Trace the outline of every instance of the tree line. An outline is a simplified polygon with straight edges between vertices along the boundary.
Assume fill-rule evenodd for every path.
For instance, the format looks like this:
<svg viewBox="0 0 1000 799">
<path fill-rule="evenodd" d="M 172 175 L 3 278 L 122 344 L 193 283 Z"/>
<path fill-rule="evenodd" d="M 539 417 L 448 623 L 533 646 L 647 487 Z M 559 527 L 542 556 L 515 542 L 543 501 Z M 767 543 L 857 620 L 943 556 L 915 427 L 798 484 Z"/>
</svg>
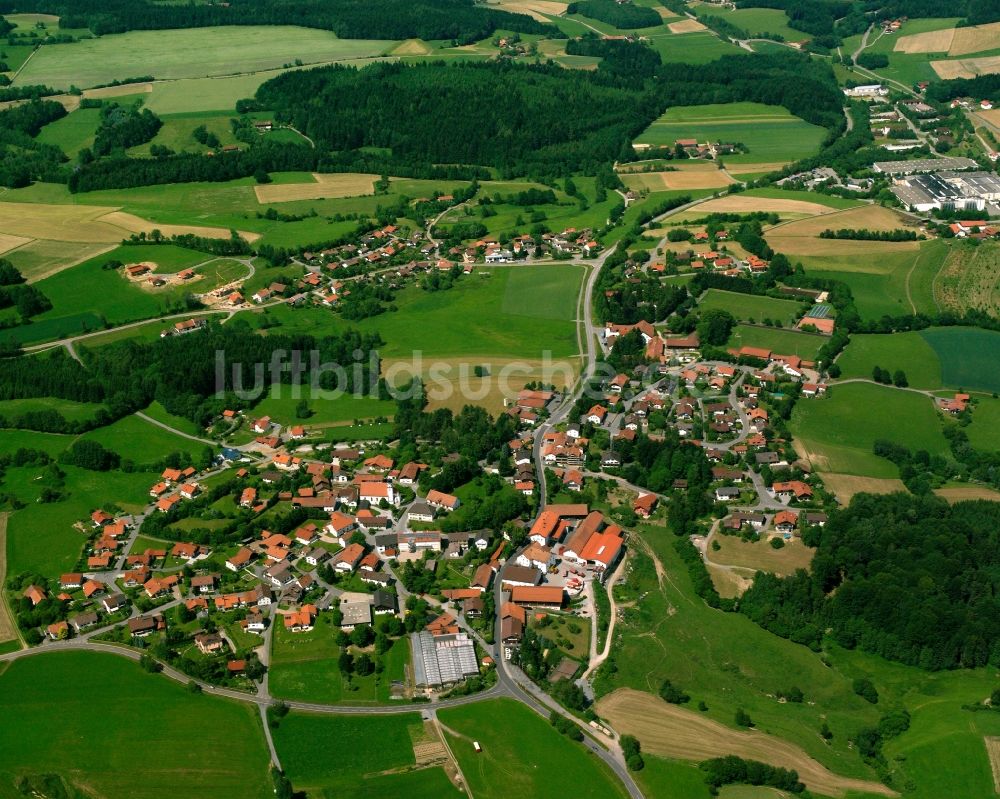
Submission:
<svg viewBox="0 0 1000 799">
<path fill-rule="evenodd" d="M 99 35 L 136 30 L 154 30 L 235 25 L 293 25 L 334 31 L 342 39 L 394 39 L 457 40 L 466 44 L 488 37 L 499 29 L 525 33 L 559 35 L 558 29 L 526 15 L 482 7 L 469 0 L 309 0 L 231 0 L 225 3 L 195 4 L 166 4 L 145 0 L 0 0 L 0 13 L 23 12 L 50 13 L 60 17 L 60 29 L 88 28 Z"/>
<path fill-rule="evenodd" d="M 632 3 L 619 3 L 614 0 L 580 0 L 568 4 L 566 14 L 578 14 L 604 22 L 618 29 L 633 29 L 659 26 L 663 19 L 653 8 L 636 5 Z"/>
</svg>

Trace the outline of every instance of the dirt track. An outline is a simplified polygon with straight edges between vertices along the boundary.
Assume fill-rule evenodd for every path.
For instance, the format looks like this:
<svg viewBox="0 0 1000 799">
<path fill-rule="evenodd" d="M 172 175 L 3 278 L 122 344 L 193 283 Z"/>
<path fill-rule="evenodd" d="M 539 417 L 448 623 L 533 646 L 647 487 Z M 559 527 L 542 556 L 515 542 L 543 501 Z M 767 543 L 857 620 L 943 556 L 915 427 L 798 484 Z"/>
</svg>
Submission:
<svg viewBox="0 0 1000 799">
<path fill-rule="evenodd" d="M 646 693 L 629 689 L 619 689 L 597 703 L 598 714 L 610 721 L 619 734 L 633 734 L 641 740 L 644 751 L 661 756 L 696 761 L 733 754 L 797 771 L 800 779 L 810 790 L 829 796 L 841 796 L 848 790 L 888 796 L 898 795 L 879 782 L 842 777 L 831 772 L 797 746 L 783 739 L 756 731 L 737 731 L 710 719 L 699 713 L 666 703 Z"/>
</svg>

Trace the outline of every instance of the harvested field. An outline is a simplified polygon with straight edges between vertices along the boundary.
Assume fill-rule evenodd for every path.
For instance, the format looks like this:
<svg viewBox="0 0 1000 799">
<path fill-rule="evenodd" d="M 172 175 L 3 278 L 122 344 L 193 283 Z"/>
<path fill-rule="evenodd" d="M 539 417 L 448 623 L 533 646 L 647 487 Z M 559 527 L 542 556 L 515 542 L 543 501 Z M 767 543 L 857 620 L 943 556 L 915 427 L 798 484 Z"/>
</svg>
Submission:
<svg viewBox="0 0 1000 799">
<path fill-rule="evenodd" d="M 1000 130 L 1000 108 L 987 111 L 978 111 L 975 115 L 979 117 L 989 125 Z"/>
<path fill-rule="evenodd" d="M 646 189 L 652 192 L 670 190 L 716 188 L 721 188 L 736 182 L 723 171 L 714 168 L 710 169 L 623 174 L 621 179 L 629 189 L 638 190 Z"/>
<path fill-rule="evenodd" d="M 956 28 L 948 53 L 949 56 L 959 56 L 994 49 L 1000 41 L 1000 21 L 988 24 L 970 27 Z"/>
<path fill-rule="evenodd" d="M 132 214 L 120 211 L 113 211 L 100 217 L 97 221 L 112 224 L 132 233 L 149 233 L 154 230 L 159 230 L 164 236 L 185 235 L 189 234 L 209 238 L 230 238 L 230 230 L 221 228 L 189 225 L 179 225 L 152 223 Z M 246 240 L 252 242 L 260 238 L 260 234 L 246 231 L 236 231 Z"/>
<path fill-rule="evenodd" d="M 111 223 L 98 221 L 100 217 L 115 211 L 115 207 L 16 203 L 0 203 L 0 231 L 12 235 L 61 241 L 96 243 L 119 243 L 126 233 L 124 229 Z"/>
<path fill-rule="evenodd" d="M 919 250 L 919 242 L 879 242 L 859 240 L 848 240 L 816 238 L 800 236 L 768 235 L 766 239 L 772 248 L 789 256 L 838 256 L 849 257 L 872 256 L 878 253 L 886 254 L 891 253 L 915 251 Z"/>
<path fill-rule="evenodd" d="M 946 53 L 951 49 L 954 35 L 956 31 L 953 27 L 940 30 L 930 31 L 902 36 L 895 42 L 894 51 L 908 54 L 931 53 Z"/>
<path fill-rule="evenodd" d="M 706 26 L 696 20 L 686 19 L 678 22 L 671 23 L 667 26 L 672 33 L 677 34 L 692 33 L 707 30 Z"/>
<path fill-rule="evenodd" d="M 114 249 L 116 245 L 110 243 L 84 244 L 72 242 L 64 242 L 45 240 L 35 240 L 9 253 L 8 256 L 26 279 L 28 283 L 36 282 Z"/>
<path fill-rule="evenodd" d="M 786 166 L 788 162 L 767 162 L 763 163 L 750 163 L 726 164 L 727 171 L 736 175 L 746 174 L 763 173 L 779 170 Z"/>
<path fill-rule="evenodd" d="M 970 500 L 986 500 L 995 502 L 1000 501 L 1000 492 L 984 486 L 968 485 L 970 486 L 956 486 L 934 489 L 935 494 L 950 503 L 955 503 Z M 996 776 L 996 768 L 994 768 L 994 773 Z"/>
<path fill-rule="evenodd" d="M 700 215 L 713 212 L 749 212 L 753 211 L 802 213 L 813 215 L 830 213 L 830 207 L 807 201 L 737 195 L 713 199 L 698 205 L 696 209 Z"/>
<path fill-rule="evenodd" d="M 397 47 L 390 51 L 389 55 L 396 56 L 419 55 L 427 55 L 433 51 L 423 40 L 417 39 L 409 39 L 404 41 Z"/>
<path fill-rule="evenodd" d="M 550 0 L 524 0 L 526 1 L 503 2 L 499 5 L 503 10 L 527 15 L 541 22 L 547 23 L 551 21 L 548 17 L 561 15 L 566 12 L 567 4 Z"/>
<path fill-rule="evenodd" d="M 841 504 L 847 505 L 853 496 L 859 493 L 886 494 L 900 492 L 906 492 L 906 488 L 901 480 L 894 478 L 875 478 L 825 472 L 820 474 L 827 489 L 833 493 Z"/>
<path fill-rule="evenodd" d="M 984 736 L 984 743 L 990 763 L 994 784 L 994 788 L 995 792 L 1000 793 L 1000 738 L 993 736 Z"/>
<path fill-rule="evenodd" d="M 864 792 L 886 796 L 897 796 L 895 792 L 877 782 L 842 777 L 831 772 L 792 743 L 758 731 L 737 731 L 693 711 L 660 701 L 646 693 L 630 689 L 619 689 L 597 702 L 597 712 L 613 725 L 618 733 L 633 734 L 641 740 L 645 752 L 665 757 L 696 761 L 728 755 L 735 755 L 794 770 L 810 790 L 829 796 L 841 796 L 848 791 Z"/>
<path fill-rule="evenodd" d="M 314 183 L 280 184 L 257 185 L 254 189 L 259 203 L 263 204 L 303 200 L 310 200 L 330 198 L 341 198 L 374 194 L 374 183 L 380 178 L 376 175 L 357 173 L 324 174 L 313 173 Z"/>
<path fill-rule="evenodd" d="M 4 254 L 27 244 L 33 240 L 25 237 L 0 233 L 0 255 Z"/>
<path fill-rule="evenodd" d="M 132 83 L 84 90 L 83 97 L 87 99 L 101 99 L 112 98 L 131 95 L 142 93 L 150 93 L 154 90 L 151 82 L 144 82 L 142 83 Z"/>
<path fill-rule="evenodd" d="M 808 569 L 815 551 L 804 545 L 800 539 L 794 538 L 781 549 L 774 549 L 767 540 L 752 542 L 744 541 L 735 536 L 723 535 L 715 535 L 712 540 L 720 545 L 720 549 L 716 551 L 709 547 L 707 553 L 709 563 L 720 566 L 746 569 L 751 575 L 756 571 L 765 571 L 781 576 L 787 576 L 799 569 Z"/>
<path fill-rule="evenodd" d="M 1000 56 L 978 58 L 932 61 L 931 66 L 940 78 L 947 80 L 961 78 L 969 79 L 981 75 L 1000 72 Z"/>
<path fill-rule="evenodd" d="M 890 209 L 877 205 L 868 205 L 829 213 L 822 218 L 805 219 L 782 225 L 771 230 L 776 233 L 780 230 L 780 236 L 815 237 L 827 229 L 865 229 L 879 231 L 888 231 L 903 228 L 915 228 L 911 220 Z"/>
</svg>

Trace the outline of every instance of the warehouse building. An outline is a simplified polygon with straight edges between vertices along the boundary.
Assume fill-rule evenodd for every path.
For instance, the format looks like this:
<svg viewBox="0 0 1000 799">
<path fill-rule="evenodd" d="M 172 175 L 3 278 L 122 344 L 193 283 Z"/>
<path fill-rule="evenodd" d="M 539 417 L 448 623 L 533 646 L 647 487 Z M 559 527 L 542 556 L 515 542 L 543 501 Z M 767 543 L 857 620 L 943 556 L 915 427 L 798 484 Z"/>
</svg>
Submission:
<svg viewBox="0 0 1000 799">
<path fill-rule="evenodd" d="M 1000 215 L 1000 178 L 996 174 L 985 172 L 958 173 L 954 172 L 939 172 L 928 174 L 915 175 L 897 179 L 891 190 L 900 202 L 912 211 L 925 212 L 937 209 L 974 211 L 983 212 L 988 216 Z"/>
</svg>

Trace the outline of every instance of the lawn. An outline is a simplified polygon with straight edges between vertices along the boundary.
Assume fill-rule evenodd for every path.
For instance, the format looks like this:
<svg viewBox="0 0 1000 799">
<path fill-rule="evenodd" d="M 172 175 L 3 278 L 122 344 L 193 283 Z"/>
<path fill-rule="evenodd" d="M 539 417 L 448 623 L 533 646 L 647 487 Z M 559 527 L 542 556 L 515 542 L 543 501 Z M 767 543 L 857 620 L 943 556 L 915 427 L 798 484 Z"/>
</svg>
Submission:
<svg viewBox="0 0 1000 799">
<path fill-rule="evenodd" d="M 936 389 L 942 386 L 941 363 L 936 353 L 920 332 L 902 332 L 884 335 L 870 334 L 853 334 L 848 346 L 836 361 L 842 371 L 842 378 L 860 378 L 871 379 L 874 366 L 878 366 L 891 372 L 901 369 L 905 372 L 910 387 L 926 389 Z"/>
<path fill-rule="evenodd" d="M 820 348 L 829 340 L 826 336 L 783 329 L 740 324 L 735 327 L 726 346 L 738 348 L 746 346 L 768 349 L 775 353 L 787 355 L 796 355 L 804 359 L 811 360 L 815 358 Z"/>
<path fill-rule="evenodd" d="M 222 76 L 279 68 L 299 59 L 310 64 L 376 56 L 390 48 L 394 43 L 383 41 L 338 39 L 332 32 L 291 26 L 224 26 L 173 30 L 168 36 L 159 31 L 133 31 L 39 50 L 17 78 L 16 85 L 42 84 L 62 89 L 72 86 L 89 87 L 140 75 L 151 75 L 159 80 Z"/>
<path fill-rule="evenodd" d="M 450 799 L 461 796 L 440 767 L 414 770 L 415 762 L 413 744 L 424 739 L 423 723 L 418 713 L 371 716 L 318 715 L 294 711 L 282 719 L 273 736 L 283 767 L 296 789 L 318 796 L 335 796 L 339 799 L 362 799 L 369 796 L 405 796 L 411 799 Z M 331 751 L 349 749 L 351 756 L 331 757 Z"/>
<path fill-rule="evenodd" d="M 85 536 L 73 527 L 76 522 L 87 519 L 94 509 L 122 503 L 137 512 L 148 500 L 148 489 L 155 482 L 156 474 L 146 472 L 95 472 L 70 466 L 60 466 L 66 475 L 64 487 L 57 489 L 66 495 L 62 501 L 51 503 L 37 503 L 42 487 L 37 480 L 42 470 L 37 467 L 9 468 L 0 486 L 18 497 L 27 506 L 11 514 L 8 521 L 8 573 L 13 575 L 34 569 L 46 575 L 55 576 L 72 568 L 78 560 Z"/>
<path fill-rule="evenodd" d="M 821 471 L 885 478 L 897 477 L 897 469 L 892 463 L 872 454 L 872 444 L 881 438 L 903 445 L 915 451 L 923 449 L 934 455 L 948 455 L 948 444 L 941 431 L 941 419 L 931 400 L 919 394 L 870 384 L 848 384 L 832 388 L 828 398 L 797 403 L 791 421 L 791 431 L 797 443 L 808 452 L 813 466 Z"/>
<path fill-rule="evenodd" d="M 921 335 L 936 353 L 941 363 L 943 384 L 950 387 L 992 392 L 1000 392 L 1000 333 L 977 328 L 954 327 L 950 328 L 935 328 L 922 331 Z"/>
<path fill-rule="evenodd" d="M 179 796 L 223 796 L 233 799 L 264 799 L 273 795 L 268 773 L 269 759 L 255 706 L 194 694 L 167 678 L 146 673 L 137 664 L 110 654 L 76 652 L 41 655 L 11 663 L 0 676 L 0 780 L 0 794 L 14 797 L 13 778 L 22 775 L 58 774 L 88 795 L 133 797 L 137 799 L 173 799 Z M 79 725 L 90 718 L 97 726 L 91 735 L 83 732 Z"/>
<path fill-rule="evenodd" d="M 572 775 L 572 794 L 579 799 L 604 799 L 627 796 L 624 787 L 602 762 L 580 745 L 561 735 L 548 722 L 520 703 L 509 699 L 497 699 L 437 712 L 441 723 L 445 727 L 450 746 L 468 783 L 472 795 L 480 799 L 499 799 L 510 796 L 553 797 L 566 795 L 568 775 Z M 472 741 L 479 741 L 483 751 L 476 754 Z"/>
<path fill-rule="evenodd" d="M 106 448 L 118 453 L 123 458 L 141 464 L 151 464 L 159 462 L 166 456 L 175 452 L 187 453 L 188 455 L 199 454 L 207 445 L 181 437 L 173 433 L 136 416 L 127 416 L 109 426 L 89 431 L 83 437 L 100 443 Z"/>
<path fill-rule="evenodd" d="M 701 142 L 709 141 L 738 142 L 746 146 L 749 152 L 725 156 L 725 162 L 734 164 L 790 162 L 816 153 L 826 133 L 824 129 L 801 120 L 782 107 L 746 102 L 732 104 L 676 107 L 669 109 L 635 140 L 637 144 L 672 145 L 677 139 L 694 138 Z"/>
<path fill-rule="evenodd" d="M 94 141 L 96 129 L 100 119 L 100 108 L 82 108 L 74 111 L 62 118 L 45 126 L 36 138 L 40 142 L 57 146 L 72 158 L 83 148 L 91 146 Z"/>
<path fill-rule="evenodd" d="M 699 307 L 704 310 L 717 309 L 728 311 L 738 320 L 761 323 L 766 319 L 778 321 L 787 326 L 793 325 L 797 313 L 801 307 L 801 303 L 795 301 L 743 294 L 716 289 L 708 289 L 699 300 Z"/>
</svg>

